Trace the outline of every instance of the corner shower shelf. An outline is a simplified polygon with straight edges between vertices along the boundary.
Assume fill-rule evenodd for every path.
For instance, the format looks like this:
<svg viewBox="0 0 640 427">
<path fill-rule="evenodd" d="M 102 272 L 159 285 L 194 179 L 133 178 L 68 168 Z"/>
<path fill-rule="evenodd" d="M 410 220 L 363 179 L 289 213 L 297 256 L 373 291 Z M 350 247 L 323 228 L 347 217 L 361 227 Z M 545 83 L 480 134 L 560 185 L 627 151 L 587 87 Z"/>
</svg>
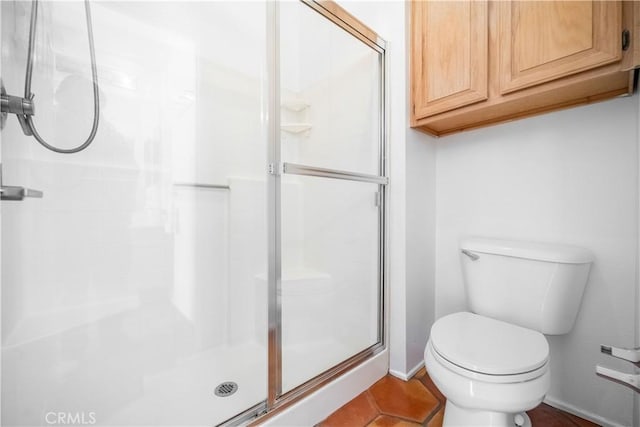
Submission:
<svg viewBox="0 0 640 427">
<path fill-rule="evenodd" d="M 298 112 L 302 111 L 310 106 L 310 104 L 302 99 L 291 98 L 289 99 L 282 100 L 281 107 L 291 111 Z"/>
<path fill-rule="evenodd" d="M 302 133 L 308 131 L 312 128 L 312 125 L 308 123 L 284 123 L 282 124 L 281 125 L 281 130 L 286 132 L 288 133 L 297 134 Z"/>
</svg>

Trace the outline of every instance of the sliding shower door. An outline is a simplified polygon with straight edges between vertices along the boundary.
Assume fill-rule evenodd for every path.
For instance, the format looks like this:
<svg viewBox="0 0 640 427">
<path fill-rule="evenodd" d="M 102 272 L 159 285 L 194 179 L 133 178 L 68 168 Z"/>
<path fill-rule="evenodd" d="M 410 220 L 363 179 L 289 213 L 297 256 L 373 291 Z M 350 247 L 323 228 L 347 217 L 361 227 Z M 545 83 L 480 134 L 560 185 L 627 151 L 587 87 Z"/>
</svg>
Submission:
<svg viewBox="0 0 640 427">
<path fill-rule="evenodd" d="M 266 78 L 266 4 L 262 2 L 91 1 L 100 98 L 100 122 L 96 138 L 89 148 L 72 156 L 49 152 L 23 133 L 15 115 L 8 115 L 2 131 L 2 183 L 41 190 L 44 197 L 2 202 L 2 426 L 91 425 L 114 426 L 212 426 L 265 401 L 267 390 L 266 310 L 267 242 L 267 129 L 265 120 Z M 36 107 L 35 122 L 44 138 L 54 145 L 71 148 L 88 137 L 94 112 L 84 2 L 40 1 L 38 17 L 33 85 Z M 8 94 L 22 96 L 32 1 L 2 1 L 2 82 Z"/>
<path fill-rule="evenodd" d="M 281 269 L 277 295 L 280 323 L 281 395 L 285 394 L 330 370 L 339 368 L 360 355 L 369 355 L 382 344 L 382 294 L 383 272 L 382 264 L 384 204 L 383 125 L 383 49 L 337 19 L 316 3 L 284 2 L 279 5 L 280 107 L 280 156 L 282 172 L 280 194 L 280 247 Z"/>
</svg>

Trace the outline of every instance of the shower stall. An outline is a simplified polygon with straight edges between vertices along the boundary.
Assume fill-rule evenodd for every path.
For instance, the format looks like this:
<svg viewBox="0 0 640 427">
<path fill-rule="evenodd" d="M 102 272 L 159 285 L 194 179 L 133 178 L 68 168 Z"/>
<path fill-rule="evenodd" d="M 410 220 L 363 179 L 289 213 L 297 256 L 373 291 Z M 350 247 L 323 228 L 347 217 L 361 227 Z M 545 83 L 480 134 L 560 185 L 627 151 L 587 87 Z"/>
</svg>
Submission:
<svg viewBox="0 0 640 427">
<path fill-rule="evenodd" d="M 34 109 L 28 114 L 3 113 L 0 137 L 2 200 L 0 207 L 1 259 L 1 414 L 3 426 L 86 425 L 121 426 L 202 426 L 240 424 L 298 400 L 385 349 L 385 235 L 386 231 L 385 42 L 333 2 L 137 1 L 90 1 L 90 17 L 82 1 L 39 1 L 36 22 L 31 18 L 35 0 L 13 0 L 0 2 L 3 112 L 10 94 Z M 50 151 L 24 132 L 24 119 L 33 121 L 41 138 L 64 151 L 77 147 L 95 133 L 87 148 L 70 154 Z M 22 99 L 28 62 L 32 67 L 30 88 Z"/>
</svg>

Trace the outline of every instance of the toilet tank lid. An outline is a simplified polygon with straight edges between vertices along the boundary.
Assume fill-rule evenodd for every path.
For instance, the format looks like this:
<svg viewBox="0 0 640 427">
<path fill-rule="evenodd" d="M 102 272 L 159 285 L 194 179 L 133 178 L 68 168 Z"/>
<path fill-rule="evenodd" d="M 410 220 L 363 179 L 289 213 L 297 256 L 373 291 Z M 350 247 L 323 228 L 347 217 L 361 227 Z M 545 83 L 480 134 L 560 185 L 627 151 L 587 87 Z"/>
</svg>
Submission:
<svg viewBox="0 0 640 427">
<path fill-rule="evenodd" d="M 590 250 L 579 247 L 566 245 L 547 243 L 498 239 L 472 237 L 461 240 L 461 249 L 474 252 L 507 256 L 528 259 L 551 262 L 575 264 L 583 264 L 593 262 L 594 256 Z"/>
</svg>

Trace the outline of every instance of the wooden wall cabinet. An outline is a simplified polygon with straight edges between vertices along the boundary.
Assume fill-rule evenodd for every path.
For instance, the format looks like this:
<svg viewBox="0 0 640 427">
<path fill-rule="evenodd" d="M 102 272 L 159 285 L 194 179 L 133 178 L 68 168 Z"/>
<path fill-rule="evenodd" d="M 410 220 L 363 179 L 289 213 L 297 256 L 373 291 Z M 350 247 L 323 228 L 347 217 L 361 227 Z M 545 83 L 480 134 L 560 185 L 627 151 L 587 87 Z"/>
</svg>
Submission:
<svg viewBox="0 0 640 427">
<path fill-rule="evenodd" d="M 630 1 L 490 1 L 483 0 L 422 1 L 411 1 L 411 85 L 412 103 L 411 126 L 434 135 L 442 135 L 597 101 L 633 92 L 635 68 L 640 65 L 640 4 Z M 628 30 L 629 47 L 623 50 L 623 30 Z"/>
</svg>

